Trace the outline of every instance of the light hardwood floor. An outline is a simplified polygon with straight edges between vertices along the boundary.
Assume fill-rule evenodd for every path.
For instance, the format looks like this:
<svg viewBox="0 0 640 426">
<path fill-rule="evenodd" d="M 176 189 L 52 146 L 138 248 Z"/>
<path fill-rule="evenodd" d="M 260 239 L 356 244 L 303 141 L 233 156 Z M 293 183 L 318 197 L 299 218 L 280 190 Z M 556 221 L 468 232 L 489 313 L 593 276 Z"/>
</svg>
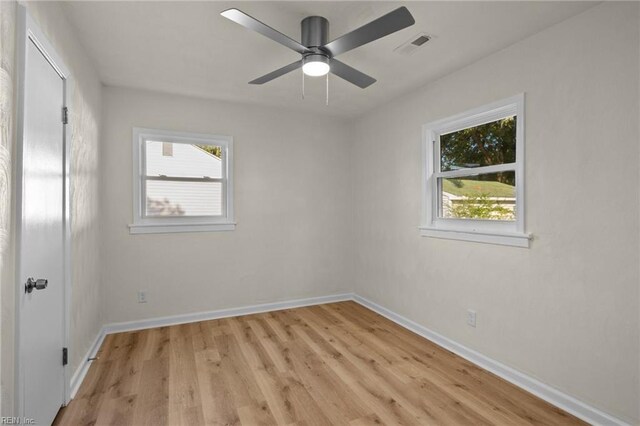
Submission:
<svg viewBox="0 0 640 426">
<path fill-rule="evenodd" d="M 331 304 L 131 332 L 108 335 L 75 399 L 56 418 L 57 425 L 160 425 L 241 424 L 245 425 L 414 424 L 445 425 L 520 424 L 583 424 L 578 419 L 353 302 Z"/>
</svg>

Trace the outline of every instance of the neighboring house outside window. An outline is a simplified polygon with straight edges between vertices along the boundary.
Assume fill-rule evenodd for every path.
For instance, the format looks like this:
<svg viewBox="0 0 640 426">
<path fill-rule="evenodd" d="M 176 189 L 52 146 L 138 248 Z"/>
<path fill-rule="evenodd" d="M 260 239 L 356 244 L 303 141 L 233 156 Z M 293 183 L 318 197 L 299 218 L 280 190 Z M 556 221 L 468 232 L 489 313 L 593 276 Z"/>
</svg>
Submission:
<svg viewBox="0 0 640 426">
<path fill-rule="evenodd" d="M 234 230 L 235 226 L 233 219 L 232 166 L 233 144 L 231 137 L 225 136 L 188 133 L 149 129 L 133 128 L 134 182 L 134 222 L 130 227 L 130 233 L 154 233 L 177 232 L 214 231 Z"/>
<path fill-rule="evenodd" d="M 530 236 L 524 232 L 524 95 L 519 95 L 448 118 L 424 125 L 423 130 L 424 139 L 423 160 L 424 173 L 423 186 L 423 221 L 420 227 L 423 236 L 528 247 Z"/>
<path fill-rule="evenodd" d="M 165 156 L 173 156 L 173 143 L 169 142 L 163 142 L 162 145 L 162 155 Z"/>
</svg>

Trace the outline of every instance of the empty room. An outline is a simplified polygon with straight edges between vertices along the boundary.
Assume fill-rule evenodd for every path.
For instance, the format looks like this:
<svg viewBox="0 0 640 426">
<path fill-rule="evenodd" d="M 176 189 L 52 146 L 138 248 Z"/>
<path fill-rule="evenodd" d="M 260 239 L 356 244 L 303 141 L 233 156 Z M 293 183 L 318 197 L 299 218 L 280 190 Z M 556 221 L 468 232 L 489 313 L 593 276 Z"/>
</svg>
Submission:
<svg viewBox="0 0 640 426">
<path fill-rule="evenodd" d="M 174 426 L 221 425 L 640 425 L 640 1 L 30 1 L 0 0 L 0 424 Z"/>
</svg>

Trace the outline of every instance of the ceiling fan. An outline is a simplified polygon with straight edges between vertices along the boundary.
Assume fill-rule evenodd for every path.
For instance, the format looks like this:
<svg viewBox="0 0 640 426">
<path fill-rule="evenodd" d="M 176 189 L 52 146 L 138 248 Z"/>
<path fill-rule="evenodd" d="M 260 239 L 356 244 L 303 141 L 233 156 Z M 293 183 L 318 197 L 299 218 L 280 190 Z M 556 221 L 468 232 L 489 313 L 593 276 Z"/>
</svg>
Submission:
<svg viewBox="0 0 640 426">
<path fill-rule="evenodd" d="M 249 82 L 249 84 L 263 84 L 297 69 L 301 67 L 305 75 L 312 76 L 323 76 L 330 72 L 361 88 L 366 88 L 377 80 L 334 58 L 341 54 L 413 25 L 416 21 L 406 7 L 399 7 L 393 11 L 371 22 L 328 43 L 329 29 L 329 21 L 321 16 L 311 16 L 304 18 L 301 22 L 301 43 L 296 41 L 239 10 L 234 8 L 223 11 L 221 15 L 247 28 L 257 32 L 301 54 L 302 58 L 297 61 Z"/>
</svg>

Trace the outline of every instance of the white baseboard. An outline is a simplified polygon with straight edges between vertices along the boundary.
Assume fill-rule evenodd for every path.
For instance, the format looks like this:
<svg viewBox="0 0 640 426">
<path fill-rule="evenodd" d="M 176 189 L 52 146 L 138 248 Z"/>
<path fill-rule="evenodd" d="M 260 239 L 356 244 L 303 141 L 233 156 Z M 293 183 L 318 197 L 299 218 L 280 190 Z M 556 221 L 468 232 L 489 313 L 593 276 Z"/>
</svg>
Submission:
<svg viewBox="0 0 640 426">
<path fill-rule="evenodd" d="M 446 349 L 491 372 L 511 383 L 568 412 L 585 421 L 594 425 L 613 425 L 628 426 L 628 423 L 614 417 L 571 396 L 541 382 L 536 379 L 477 352 L 414 322 L 384 307 L 356 294 L 346 293 L 341 294 L 262 304 L 243 307 L 147 319 L 143 320 L 108 324 L 103 326 L 85 357 L 85 362 L 80 365 L 71 380 L 71 399 L 75 395 L 86 375 L 90 365 L 88 359 L 95 356 L 107 334 L 130 331 L 245 315 L 351 300 L 356 302 Z"/>
<path fill-rule="evenodd" d="M 308 306 L 349 300 L 353 300 L 353 295 L 349 293 L 335 295 L 323 296 L 254 305 L 243 307 L 202 312 L 154 318 L 142 320 L 107 324 L 103 327 L 105 334 L 146 329 L 208 320 L 225 318 L 267 312 Z"/>
<path fill-rule="evenodd" d="M 613 425 L 628 426 L 627 423 L 608 414 L 550 386 L 543 383 L 534 378 L 501 363 L 454 341 L 414 322 L 386 308 L 358 295 L 354 295 L 354 301 L 407 329 L 458 355 L 467 360 L 517 386 L 593 425 Z"/>
<path fill-rule="evenodd" d="M 91 364 L 90 359 L 95 357 L 99 350 L 104 340 L 105 336 L 104 327 L 101 328 L 89 349 L 83 358 L 80 364 L 73 375 L 70 382 L 70 399 L 74 399 L 88 371 Z"/>
</svg>

